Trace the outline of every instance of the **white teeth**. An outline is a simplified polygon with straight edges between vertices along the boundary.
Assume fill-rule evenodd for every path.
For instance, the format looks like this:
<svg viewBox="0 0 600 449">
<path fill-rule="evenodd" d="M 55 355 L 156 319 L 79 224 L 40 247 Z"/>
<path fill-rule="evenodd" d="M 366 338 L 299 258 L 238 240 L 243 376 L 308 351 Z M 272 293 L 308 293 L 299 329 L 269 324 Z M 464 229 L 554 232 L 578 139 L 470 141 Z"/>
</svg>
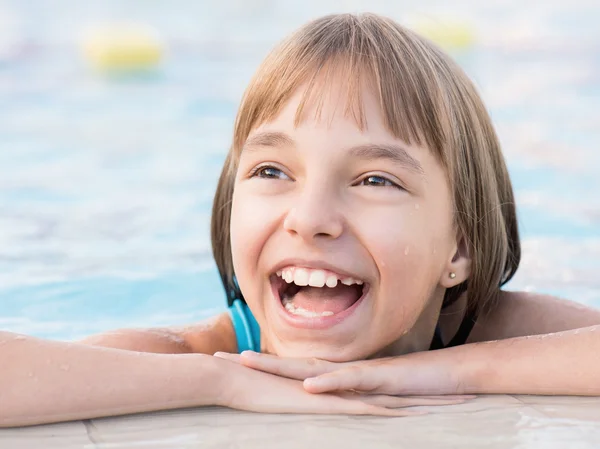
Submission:
<svg viewBox="0 0 600 449">
<path fill-rule="evenodd" d="M 336 276 L 331 274 L 329 274 L 326 279 L 326 285 L 331 288 L 332 288 L 336 287 L 338 280 Z"/>
<path fill-rule="evenodd" d="M 296 268 L 294 272 L 293 279 L 295 284 L 299 286 L 306 286 L 308 285 L 309 277 L 309 273 L 304 269 L 300 268 Z"/>
<path fill-rule="evenodd" d="M 307 310 L 301 307 L 296 307 L 293 303 L 293 299 L 287 298 L 283 300 L 283 304 L 286 310 L 292 314 L 297 316 L 310 317 L 315 317 L 332 316 L 334 313 L 331 311 L 316 312 Z"/>
<path fill-rule="evenodd" d="M 321 270 L 314 270 L 297 267 L 288 267 L 276 272 L 277 276 L 282 278 L 288 283 L 294 283 L 299 286 L 309 286 L 322 288 L 326 285 L 331 288 L 335 287 L 339 281 L 348 286 L 356 284 L 358 285 L 362 285 L 364 281 L 355 279 L 351 277 L 341 278 L 334 274 Z"/>
<path fill-rule="evenodd" d="M 356 280 L 352 278 L 346 278 L 340 281 L 345 285 L 349 286 L 354 284 L 361 285 L 363 284 L 363 281 L 359 280 Z"/>
<path fill-rule="evenodd" d="M 339 281 L 348 286 L 356 284 L 362 285 L 363 281 L 348 277 L 342 278 L 335 274 L 324 270 L 316 270 L 292 266 L 276 271 L 277 276 L 282 278 L 288 284 L 292 282 L 298 286 L 308 286 L 321 288 L 325 286 L 332 288 L 336 287 Z M 285 309 L 292 315 L 301 316 L 310 318 L 330 316 L 334 315 L 334 312 L 330 311 L 317 312 L 304 309 L 295 305 L 292 297 L 284 297 L 282 299 L 282 303 Z"/>
<path fill-rule="evenodd" d="M 308 285 L 315 287 L 323 287 L 325 284 L 325 280 L 326 276 L 325 272 L 320 270 L 316 270 L 311 272 L 308 280 Z"/>
</svg>

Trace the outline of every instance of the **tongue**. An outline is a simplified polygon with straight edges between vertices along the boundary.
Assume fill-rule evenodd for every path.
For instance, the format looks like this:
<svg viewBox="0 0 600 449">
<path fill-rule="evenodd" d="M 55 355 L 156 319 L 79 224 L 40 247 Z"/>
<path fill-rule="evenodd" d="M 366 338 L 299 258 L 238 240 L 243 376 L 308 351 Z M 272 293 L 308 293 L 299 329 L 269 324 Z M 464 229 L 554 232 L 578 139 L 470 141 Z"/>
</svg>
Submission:
<svg viewBox="0 0 600 449">
<path fill-rule="evenodd" d="M 293 296 L 293 302 L 294 306 L 309 311 L 320 313 L 327 311 L 331 311 L 335 314 L 339 313 L 347 309 L 355 303 L 359 298 L 361 294 L 361 288 L 357 286 L 349 286 L 339 283 L 336 287 L 332 288 L 326 287 L 321 288 L 315 287 L 301 287 L 299 291 Z"/>
</svg>

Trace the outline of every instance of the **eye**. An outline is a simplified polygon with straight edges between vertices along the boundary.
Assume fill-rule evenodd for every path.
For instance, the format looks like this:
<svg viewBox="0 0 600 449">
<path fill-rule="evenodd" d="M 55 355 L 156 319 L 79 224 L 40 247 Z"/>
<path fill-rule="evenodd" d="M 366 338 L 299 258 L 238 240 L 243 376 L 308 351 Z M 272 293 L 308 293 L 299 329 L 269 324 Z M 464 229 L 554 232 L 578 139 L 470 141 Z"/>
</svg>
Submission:
<svg viewBox="0 0 600 449">
<path fill-rule="evenodd" d="M 376 187 L 392 187 L 402 189 L 399 185 L 391 181 L 387 178 L 379 175 L 369 175 L 360 181 L 359 185 L 371 186 Z"/>
<path fill-rule="evenodd" d="M 250 174 L 251 178 L 255 177 L 269 179 L 290 179 L 283 171 L 275 167 L 267 165 L 262 165 L 264 166 L 259 166 L 252 170 Z"/>
</svg>

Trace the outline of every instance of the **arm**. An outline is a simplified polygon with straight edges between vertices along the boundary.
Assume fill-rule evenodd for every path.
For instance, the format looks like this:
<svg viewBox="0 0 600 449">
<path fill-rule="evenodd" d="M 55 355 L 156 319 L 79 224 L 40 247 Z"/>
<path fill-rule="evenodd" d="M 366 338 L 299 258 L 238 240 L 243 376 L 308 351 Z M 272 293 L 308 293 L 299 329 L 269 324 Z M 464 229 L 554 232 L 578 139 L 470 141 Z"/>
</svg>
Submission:
<svg viewBox="0 0 600 449">
<path fill-rule="evenodd" d="M 81 344 L 47 341 L 0 331 L 0 358 L 3 362 L 0 372 L 0 427 L 29 425 L 60 421 L 211 404 L 218 403 L 217 394 L 221 377 L 214 357 L 203 355 L 173 355 L 144 353 L 96 347 Z"/>
<path fill-rule="evenodd" d="M 218 351 L 237 352 L 237 343 L 232 323 L 228 313 L 223 313 L 197 324 L 179 327 L 150 329 L 124 329 L 103 333 L 85 338 L 80 342 L 89 345 L 106 347 L 143 352 L 175 354 L 195 353 L 212 354 Z"/>
<path fill-rule="evenodd" d="M 583 395 L 596 396 L 600 394 L 600 325 L 585 328 L 548 334 L 471 344 L 439 351 L 457 380 L 457 390 L 464 392 L 479 393 L 532 394 L 550 395 Z"/>
<path fill-rule="evenodd" d="M 455 379 L 455 386 L 449 385 L 450 391 L 485 393 L 573 395 L 600 395 L 600 314 L 600 310 L 571 301 L 561 299 L 548 295 L 533 293 L 503 291 L 497 305 L 486 315 L 479 318 L 467 342 L 474 343 L 415 356 L 415 360 L 441 362 L 449 379 Z"/>
<path fill-rule="evenodd" d="M 323 413 L 368 414 L 394 416 L 407 416 L 421 413 L 395 408 L 418 405 L 441 405 L 462 402 L 463 398 L 437 399 L 407 399 L 393 397 L 331 394 L 327 395 L 312 395 L 304 390 L 301 382 L 256 371 L 219 358 L 203 354 L 155 354 L 99 347 L 82 344 L 47 341 L 0 331 L 0 360 L 4 361 L 0 369 L 0 428 L 48 423 L 54 422 L 205 405 L 219 405 L 258 412 L 281 413 Z"/>
<path fill-rule="evenodd" d="M 493 340 L 498 340 L 522 336 L 552 333 L 592 326 L 600 324 L 600 310 L 596 309 L 571 301 L 560 299 L 552 296 L 534 293 L 502 291 L 499 301 L 489 313 L 479 318 L 467 342 L 477 342 Z"/>
<path fill-rule="evenodd" d="M 125 329 L 92 336 L 77 343 L 56 342 L 0 332 L 0 360 L 5 361 L 0 369 L 0 426 L 25 425 L 137 412 L 212 404 L 216 403 L 215 391 L 219 390 L 217 383 L 222 377 L 217 371 L 215 358 L 206 355 L 220 350 L 237 351 L 235 336 L 229 315 L 225 313 L 198 324 L 176 328 L 154 329 Z"/>
</svg>

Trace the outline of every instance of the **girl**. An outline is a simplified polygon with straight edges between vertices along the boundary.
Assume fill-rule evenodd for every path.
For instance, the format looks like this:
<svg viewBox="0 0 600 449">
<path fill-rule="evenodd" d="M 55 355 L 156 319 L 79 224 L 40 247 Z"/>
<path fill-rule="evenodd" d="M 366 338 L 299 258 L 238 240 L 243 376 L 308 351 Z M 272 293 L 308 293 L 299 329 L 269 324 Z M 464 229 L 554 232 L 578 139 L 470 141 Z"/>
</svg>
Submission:
<svg viewBox="0 0 600 449">
<path fill-rule="evenodd" d="M 88 338 L 80 343 L 51 342 L 5 333 L 0 336 L 0 354 L 5 363 L 0 371 L 0 422 L 4 427 L 171 408 L 214 404 L 255 411 L 406 415 L 414 413 L 399 407 L 421 404 L 446 404 L 464 400 L 455 394 L 504 393 L 595 395 L 600 393 L 600 311 L 548 297 L 500 291 L 519 266 L 520 246 L 512 187 L 493 127 L 477 92 L 460 68 L 430 43 L 388 19 L 369 14 L 328 16 L 305 25 L 268 55 L 246 91 L 236 120 L 232 146 L 223 168 L 214 203 L 212 223 L 213 252 L 229 299 L 230 311 L 207 322 L 183 328 L 118 331 Z"/>
</svg>

